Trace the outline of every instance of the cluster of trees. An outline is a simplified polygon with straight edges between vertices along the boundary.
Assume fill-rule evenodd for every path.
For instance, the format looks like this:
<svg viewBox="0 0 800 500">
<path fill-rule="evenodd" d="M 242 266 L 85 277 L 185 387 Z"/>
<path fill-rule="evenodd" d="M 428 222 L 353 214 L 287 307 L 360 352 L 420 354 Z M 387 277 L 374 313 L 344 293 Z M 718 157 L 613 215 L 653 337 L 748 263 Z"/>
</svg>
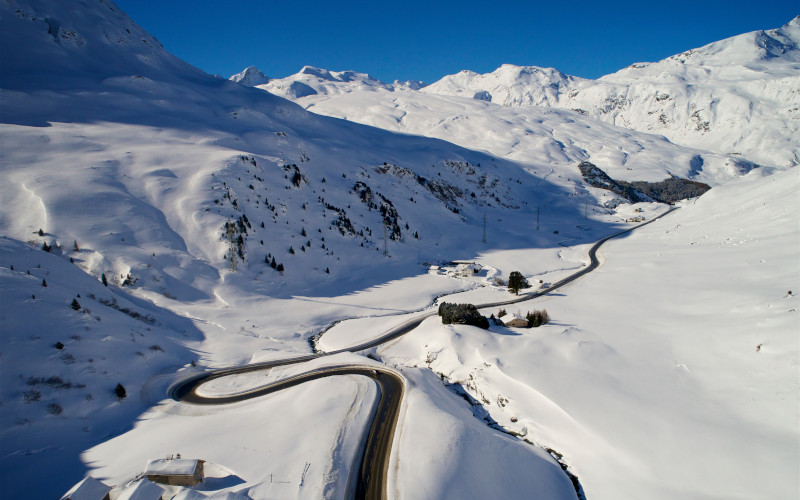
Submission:
<svg viewBox="0 0 800 500">
<path fill-rule="evenodd" d="M 534 310 L 533 312 L 529 312 L 526 314 L 526 318 L 528 321 L 528 327 L 538 327 L 545 324 L 549 323 L 550 318 L 546 310 Z"/>
<path fill-rule="evenodd" d="M 545 310 L 534 310 L 534 311 L 526 313 L 525 317 L 527 321 L 527 328 L 538 327 L 543 325 L 549 323 L 550 319 L 548 312 Z M 498 319 L 503 317 L 507 315 L 507 311 L 503 308 L 498 311 Z M 501 322 L 496 324 L 502 324 L 502 320 L 498 320 Z M 492 319 L 494 319 L 494 315 L 492 315 Z"/>
<path fill-rule="evenodd" d="M 488 319 L 480 314 L 476 307 L 472 304 L 454 304 L 445 302 L 440 305 L 438 313 L 442 318 L 442 324 L 463 324 L 475 326 L 485 329 L 489 329 L 489 323 Z"/>
<path fill-rule="evenodd" d="M 590 162 L 581 162 L 578 167 L 584 179 L 589 185 L 613 191 L 633 203 L 652 200 L 664 203 L 673 203 L 681 200 L 700 196 L 710 189 L 709 185 L 695 181 L 673 177 L 658 182 L 636 181 L 631 182 L 614 180 L 598 167 Z"/>
<path fill-rule="evenodd" d="M 265 258 L 265 263 L 269 265 L 272 268 L 280 272 L 284 272 L 284 267 L 282 263 L 277 263 L 275 259 L 275 257 L 270 254 L 268 254 Z"/>
<path fill-rule="evenodd" d="M 703 194 L 710 189 L 709 185 L 700 182 L 677 178 L 670 178 L 657 182 L 635 181 L 632 182 L 618 181 L 620 185 L 632 188 L 639 192 L 644 194 L 657 201 L 664 203 L 673 203 L 685 199 L 697 197 Z"/>
</svg>

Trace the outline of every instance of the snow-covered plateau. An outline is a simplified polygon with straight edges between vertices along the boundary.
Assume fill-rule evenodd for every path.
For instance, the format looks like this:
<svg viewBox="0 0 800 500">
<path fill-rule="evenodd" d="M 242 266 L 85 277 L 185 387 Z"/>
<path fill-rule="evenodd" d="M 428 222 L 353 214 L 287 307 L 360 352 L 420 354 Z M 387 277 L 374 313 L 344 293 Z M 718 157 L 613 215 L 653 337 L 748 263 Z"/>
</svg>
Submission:
<svg viewBox="0 0 800 500">
<path fill-rule="evenodd" d="M 291 77 L 270 80 L 253 66 L 231 81 L 211 76 L 174 57 L 109 0 L 3 0 L 0 66 L 0 498 L 59 498 L 88 476 L 109 486 L 111 500 L 157 491 L 164 499 L 371 498 L 356 487 L 373 422 L 384 428 L 395 414 L 380 497 L 400 499 L 513 498 L 570 499 L 670 498 L 721 499 L 797 498 L 800 493 L 800 345 L 800 265 L 800 169 L 797 165 L 797 111 L 783 108 L 797 96 L 797 19 L 780 29 L 744 35 L 593 82 L 546 70 L 498 69 L 536 98 L 511 103 L 481 75 L 465 74 L 429 86 L 413 81 L 387 84 L 358 72 L 306 68 Z M 673 102 L 697 106 L 699 67 L 714 67 L 705 90 L 718 110 L 704 135 L 655 130 L 621 112 L 612 120 L 581 100 L 599 87 L 648 85 L 662 77 Z M 517 299 L 505 285 L 514 270 L 532 284 L 521 296 L 546 289 L 589 265 L 594 242 L 650 221 L 605 243 L 598 252 L 599 268 L 540 297 L 504 306 L 512 316 L 546 308 L 551 322 L 535 328 L 444 324 L 432 313 L 441 302 L 484 304 Z M 712 186 L 703 196 L 667 205 L 644 195 L 638 203 L 586 182 L 577 166 L 587 161 L 632 190 L 638 181 L 672 180 Z M 217 369 L 262 368 L 210 379 L 195 392 L 206 400 L 244 394 L 333 367 L 358 368 L 230 404 L 196 404 L 175 400 L 178 388 Z M 203 460 L 205 478 L 196 485 L 154 484 L 143 478 L 147 461 L 172 457 Z M 724 123 L 765 133 L 737 149 L 713 134 Z M 408 332 L 376 346 L 347 351 L 407 325 Z M 735 94 L 752 110 L 745 125 L 727 96 Z M 389 395 L 380 373 L 399 379 L 402 389 Z M 398 403 L 387 417 L 384 396 Z M 775 108 L 763 97 L 773 85 Z M 499 306 L 480 311 L 499 317 Z"/>
</svg>

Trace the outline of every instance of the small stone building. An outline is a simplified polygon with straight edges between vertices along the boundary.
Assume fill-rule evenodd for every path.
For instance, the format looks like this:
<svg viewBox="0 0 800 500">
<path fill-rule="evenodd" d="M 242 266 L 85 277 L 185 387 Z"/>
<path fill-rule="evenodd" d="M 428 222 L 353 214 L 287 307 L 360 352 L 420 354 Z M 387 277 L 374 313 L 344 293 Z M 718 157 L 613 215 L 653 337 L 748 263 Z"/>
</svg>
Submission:
<svg viewBox="0 0 800 500">
<path fill-rule="evenodd" d="M 168 485 L 189 486 L 194 486 L 204 479 L 203 460 L 193 459 L 179 459 L 164 459 L 148 460 L 144 473 L 148 480 L 155 482 Z"/>
<path fill-rule="evenodd" d="M 498 318 L 502 321 L 505 326 L 510 327 L 528 327 L 528 320 L 518 315 L 514 314 L 506 314 Z"/>
</svg>

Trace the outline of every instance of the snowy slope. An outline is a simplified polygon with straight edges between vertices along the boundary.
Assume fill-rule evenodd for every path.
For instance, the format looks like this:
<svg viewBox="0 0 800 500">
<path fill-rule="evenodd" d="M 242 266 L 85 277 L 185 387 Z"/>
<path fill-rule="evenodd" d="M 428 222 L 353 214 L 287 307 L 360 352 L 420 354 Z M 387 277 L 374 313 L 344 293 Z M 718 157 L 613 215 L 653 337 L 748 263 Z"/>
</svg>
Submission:
<svg viewBox="0 0 800 500">
<path fill-rule="evenodd" d="M 594 81 L 566 76 L 554 69 L 505 65 L 491 73 L 483 75 L 467 72 L 447 76 L 423 89 L 421 92 L 472 97 L 508 106 L 548 106 L 575 110 L 606 122 L 645 132 L 664 135 L 675 143 L 726 154 L 737 154 L 755 162 L 785 167 L 800 163 L 800 152 L 797 139 L 800 135 L 800 51 L 800 16 L 778 29 L 747 33 L 679 54 L 655 63 L 638 63 Z"/>
<path fill-rule="evenodd" d="M 170 490 L 181 499 L 216 493 L 253 498 L 340 498 L 375 397 L 375 386 L 358 377 L 333 377 L 245 403 L 201 409 L 164 399 L 168 385 L 201 369 L 296 356 L 310 352 L 309 338 L 337 322 L 336 334 L 347 340 L 384 331 L 402 315 L 425 309 L 443 294 L 458 293 L 453 300 L 510 296 L 493 281 L 515 269 L 550 282 L 583 265 L 586 244 L 621 228 L 636 207 L 649 219 L 665 209 L 655 204 L 620 205 L 610 193 L 585 186 L 574 164 L 588 158 L 620 178 L 658 180 L 671 173 L 719 182 L 747 171 L 751 165 L 597 122 L 562 109 L 531 112 L 464 98 L 442 98 L 412 91 L 418 83 L 382 85 L 365 75 L 311 69 L 303 78 L 321 108 L 328 96 L 357 121 L 387 121 L 378 128 L 314 114 L 278 96 L 205 74 L 172 56 L 108 0 L 2 2 L 0 44 L 19 48 L 2 52 L 0 211 L 0 387 L 0 497 L 56 498 L 87 474 L 119 486 L 136 477 L 147 459 L 174 454 L 205 459 L 212 478 L 194 492 Z M 608 315 L 621 287 L 640 308 L 663 303 L 681 282 L 654 296 L 655 284 L 675 277 L 672 265 L 689 265 L 703 300 L 729 285 L 742 255 L 681 247 L 673 261 L 630 267 L 630 253 L 642 262 L 676 233 L 657 239 L 666 226 L 659 222 L 628 251 L 599 284 L 581 296 L 554 297 L 552 334 L 532 347 L 507 344 L 532 337 L 445 327 L 432 323 L 377 352 L 401 370 L 407 384 L 392 466 L 393 498 L 575 498 L 570 482 L 547 452 L 485 426 L 482 412 L 454 394 L 435 373 L 453 370 L 453 380 L 490 397 L 521 389 L 510 406 L 530 441 L 554 447 L 585 485 L 590 498 L 618 498 L 630 492 L 628 479 L 654 497 L 669 487 L 673 497 L 703 491 L 698 478 L 679 469 L 683 448 L 666 446 L 656 459 L 637 439 L 651 431 L 636 417 L 645 416 L 671 440 L 670 421 L 689 438 L 703 438 L 691 418 L 721 427 L 705 457 L 720 453 L 719 443 L 735 434 L 752 445 L 754 408 L 714 361 L 740 352 L 709 341 L 711 365 L 695 351 L 695 329 L 674 338 L 656 331 L 654 348 L 639 342 L 623 361 L 643 355 L 660 370 L 607 366 L 610 348 L 622 353 L 640 318 L 616 324 Z M 727 244 L 740 218 L 759 242 L 746 256 L 765 260 L 764 284 L 791 267 L 798 234 L 790 225 L 795 178 L 764 177 L 758 171 L 721 196 L 702 197 L 682 221 L 692 239 L 713 225 L 713 241 Z M 732 326 L 745 344 L 747 320 L 762 322 L 764 355 L 774 342 L 784 356 L 752 386 L 775 415 L 755 457 L 774 451 L 774 468 L 763 476 L 768 496 L 784 493 L 795 481 L 787 422 L 797 416 L 761 389 L 783 379 L 798 356 L 781 335 L 792 315 L 773 320 L 768 305 L 774 292 L 747 275 L 739 303 L 745 320 Z M 657 347 L 669 342 L 693 364 L 732 415 L 706 406 L 691 414 L 648 411 L 661 393 L 668 402 L 697 394 L 668 387 L 663 376 L 672 354 Z M 324 363 L 378 363 L 359 355 L 341 354 L 310 363 L 222 382 L 221 391 L 256 385 Z M 480 260 L 491 271 L 476 278 L 455 278 L 427 272 L 428 264 L 450 259 Z M 722 480 L 752 465 L 751 456 L 726 449 L 720 478 L 707 486 L 729 493 Z M 487 387 L 465 373 L 484 361 L 505 371 Z M 617 405 L 630 410 L 622 425 L 609 425 Z M 376 111 L 364 114 L 345 99 L 365 99 Z M 568 325 L 613 347 L 569 336 Z M 707 322 L 730 313 L 718 300 Z M 588 383 L 585 392 L 561 385 L 565 379 Z M 681 324 L 694 322 L 699 311 L 689 308 Z M 796 386 L 781 387 L 781 396 L 796 397 Z M 124 400 L 113 393 L 117 382 L 127 388 Z M 491 413 L 505 426 L 512 415 Z M 593 317 L 608 318 L 594 331 Z"/>
<path fill-rule="evenodd" d="M 309 352 L 308 338 L 336 320 L 424 308 L 439 294 L 471 286 L 458 280 L 416 275 L 426 262 L 478 253 L 482 216 L 531 218 L 534 198 L 560 217 L 561 232 L 532 235 L 524 224 L 497 227 L 497 246 L 553 246 L 564 239 L 586 241 L 617 226 L 619 218 L 604 212 L 587 222 L 571 193 L 531 175 L 517 163 L 436 140 L 394 133 L 312 114 L 276 96 L 203 73 L 168 54 L 110 2 L 85 0 L 67 8 L 58 1 L 3 2 L 1 44 L 20 48 L 4 52 L 0 133 L 3 155 L 0 220 L 2 267 L 2 351 L 2 362 L 2 496 L 58 497 L 88 472 L 119 486 L 140 472 L 135 464 L 175 452 L 194 453 L 233 472 L 214 489 L 242 490 L 257 499 L 276 494 L 263 467 L 252 468 L 253 454 L 276 473 L 312 462 L 306 488 L 291 495 L 307 498 L 337 497 L 347 476 L 352 455 L 373 400 L 368 385 L 324 384 L 305 390 L 318 405 L 287 405 L 292 393 L 261 403 L 280 416 L 271 426 L 284 437 L 253 440 L 248 433 L 265 412 L 239 415 L 235 409 L 211 411 L 240 423 L 197 449 L 191 441 L 208 432 L 207 419 L 172 420 L 173 413 L 194 413 L 180 404 L 159 409 L 169 380 L 158 375 L 191 372 L 189 365 L 220 366 Z M 502 463 L 524 456 L 548 478 L 556 464 L 519 443 L 481 438 L 471 424 L 469 432 Z M 457 476 L 469 475 L 481 462 L 474 461 L 450 471 Z M 118 402 L 113 392 L 117 382 L 127 388 L 127 398 Z M 43 469 L 57 471 L 47 483 L 34 478 Z M 302 432 L 317 420 L 328 422 L 315 434 Z M 293 410 L 304 413 L 305 425 L 294 429 Z M 401 293 L 384 286 L 393 280 L 403 283 Z M 157 414 L 167 427 L 145 425 Z M 265 463 L 262 456 L 274 446 L 277 452 Z M 460 441 L 460 431 L 440 442 Z M 508 483 L 508 493 L 521 486 Z"/>
<path fill-rule="evenodd" d="M 569 190 L 584 191 L 583 182 L 577 174 L 577 164 L 583 161 L 593 162 L 616 179 L 658 181 L 674 175 L 717 185 L 743 174 L 755 167 L 752 163 L 742 159 L 674 145 L 662 137 L 641 133 L 610 125 L 566 111 L 531 107 L 501 107 L 474 99 L 427 94 L 413 91 L 367 91 L 350 87 L 344 92 L 340 83 L 338 92 L 324 92 L 295 99 L 297 103 L 316 113 L 333 116 L 390 130 L 440 138 L 463 146 L 486 151 L 494 155 L 523 163 L 529 171 Z"/>
<path fill-rule="evenodd" d="M 488 332 L 475 327 L 443 324 L 435 317 L 399 341 L 378 350 L 384 361 L 401 366 L 429 367 L 448 382 L 467 391 L 479 404 L 474 411 L 535 442 L 559 451 L 580 479 L 588 498 L 691 498 L 718 499 L 795 498 L 800 477 L 799 384 L 800 349 L 797 344 L 800 272 L 797 259 L 800 237 L 797 221 L 800 172 L 797 167 L 771 176 L 760 170 L 714 190 L 663 219 L 624 238 L 610 242 L 601 251 L 602 268 L 554 294 L 507 308 L 511 312 L 547 309 L 552 323 L 530 330 L 492 326 Z M 482 290 L 460 295 L 460 301 L 482 302 L 489 298 Z M 533 253 L 515 256 L 519 260 L 535 260 Z M 498 262 L 498 255 L 485 255 L 484 260 Z"/>
</svg>

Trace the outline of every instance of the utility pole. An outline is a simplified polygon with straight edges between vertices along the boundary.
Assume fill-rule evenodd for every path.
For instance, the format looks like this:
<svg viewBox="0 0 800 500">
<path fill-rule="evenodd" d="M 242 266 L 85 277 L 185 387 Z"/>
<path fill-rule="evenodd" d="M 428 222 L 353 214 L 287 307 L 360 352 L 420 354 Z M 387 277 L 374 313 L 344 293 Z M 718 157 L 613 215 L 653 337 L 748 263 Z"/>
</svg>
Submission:
<svg viewBox="0 0 800 500">
<path fill-rule="evenodd" d="M 483 221 L 483 238 L 482 242 L 485 243 L 487 242 L 486 235 L 486 230 L 487 218 L 486 214 L 484 214 Z"/>
</svg>

